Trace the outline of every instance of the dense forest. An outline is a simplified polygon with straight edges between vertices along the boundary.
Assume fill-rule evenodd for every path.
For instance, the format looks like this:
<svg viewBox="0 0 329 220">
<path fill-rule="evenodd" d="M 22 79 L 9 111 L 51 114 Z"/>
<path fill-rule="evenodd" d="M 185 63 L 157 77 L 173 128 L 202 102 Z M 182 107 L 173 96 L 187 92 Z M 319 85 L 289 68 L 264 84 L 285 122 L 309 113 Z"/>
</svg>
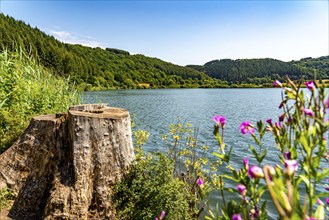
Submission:
<svg viewBox="0 0 329 220">
<path fill-rule="evenodd" d="M 306 61 L 290 62 L 285 62 L 278 60 L 266 58 L 267 59 L 239 59 L 235 60 L 227 59 L 217 60 L 211 61 L 202 66 L 190 65 L 188 67 L 201 71 L 212 77 L 233 83 L 264 84 L 271 84 L 275 79 L 282 80 L 287 74 L 292 79 L 309 78 L 313 78 L 315 68 L 317 72 L 322 73 L 317 75 L 317 79 L 324 79 L 328 78 L 328 67 L 329 65 L 327 56 L 326 62 L 325 59 L 316 62 L 311 59 L 306 64 Z M 322 69 L 326 66 L 326 70 Z"/>
<path fill-rule="evenodd" d="M 0 49 L 15 50 L 20 47 L 25 50 L 27 54 L 36 59 L 39 63 L 59 76 L 67 78 L 81 90 L 102 90 L 124 88 L 202 88 L 271 86 L 273 81 L 277 79 L 281 80 L 285 75 L 289 75 L 293 79 L 298 79 L 302 77 L 310 80 L 315 74 L 318 79 L 328 79 L 329 75 L 329 60 L 328 56 L 315 59 L 309 58 L 305 58 L 298 61 L 287 62 L 271 59 L 242 59 L 234 60 L 228 59 L 216 60 L 209 62 L 202 66 L 196 65 L 189 65 L 185 67 L 166 62 L 156 58 L 147 57 L 143 55 L 131 55 L 129 52 L 113 48 L 92 48 L 80 45 L 74 45 L 61 42 L 57 40 L 52 36 L 46 34 L 37 28 L 33 28 L 29 25 L 22 21 L 18 21 L 11 17 L 0 13 Z"/>
<path fill-rule="evenodd" d="M 203 73 L 187 67 L 178 66 L 161 60 L 156 58 L 152 58 L 141 55 L 130 55 L 130 53 L 119 49 L 107 48 L 105 50 L 100 48 L 92 48 L 80 45 L 74 45 L 63 43 L 48 35 L 41 31 L 37 28 L 33 28 L 22 21 L 18 21 L 11 17 L 0 14 L 0 41 L 1 49 L 16 50 L 19 46 L 36 59 L 44 66 L 53 70 L 57 74 L 64 77 L 69 78 L 71 82 L 77 84 L 79 88 L 83 90 L 100 89 L 127 88 L 147 88 L 151 87 L 156 88 L 185 87 L 224 87 L 221 81 L 210 77 Z"/>
<path fill-rule="evenodd" d="M 329 56 L 321 56 L 323 57 L 316 58 L 312 58 L 310 57 L 304 58 L 298 61 L 293 61 L 290 63 L 298 67 L 303 70 L 305 74 L 309 74 L 305 76 L 308 78 L 310 78 L 315 77 L 319 79 L 329 79 Z"/>
</svg>

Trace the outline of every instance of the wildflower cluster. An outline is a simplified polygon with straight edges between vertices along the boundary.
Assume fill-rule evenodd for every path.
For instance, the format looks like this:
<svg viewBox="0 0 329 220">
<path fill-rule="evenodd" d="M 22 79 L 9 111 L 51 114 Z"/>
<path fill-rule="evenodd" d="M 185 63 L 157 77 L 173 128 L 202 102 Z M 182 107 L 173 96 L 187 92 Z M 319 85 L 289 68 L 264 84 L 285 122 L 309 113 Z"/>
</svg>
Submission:
<svg viewBox="0 0 329 220">
<path fill-rule="evenodd" d="M 213 185 L 221 191 L 222 197 L 222 203 L 221 216 L 217 210 L 217 216 L 210 210 L 206 219 L 267 219 L 266 201 L 262 197 L 264 192 L 268 191 L 280 219 L 327 219 L 329 210 L 329 186 L 323 187 L 325 181 L 329 181 L 329 151 L 327 145 L 327 139 L 329 124 L 326 114 L 329 107 L 329 99 L 325 93 L 325 88 L 312 81 L 305 83 L 306 90 L 298 86 L 288 78 L 285 85 L 277 80 L 274 82 L 274 86 L 283 88 L 283 99 L 279 106 L 283 111 L 276 123 L 271 119 L 266 120 L 266 126 L 261 120 L 255 124 L 249 121 L 242 122 L 239 128 L 241 133 L 245 135 L 251 135 L 258 147 L 248 146 L 258 163 L 259 164 L 249 164 L 248 158 L 243 158 L 243 167 L 236 171 L 230 164 L 230 156 L 232 148 L 226 154 L 224 139 L 224 126 L 221 126 L 223 132 L 219 133 L 219 126 L 226 123 L 225 116 L 215 116 L 212 120 L 216 122 L 214 134 L 222 150 L 213 153 L 218 159 L 217 165 L 225 164 L 231 174 L 213 175 Z M 262 160 L 266 157 L 268 149 L 263 147 L 262 141 L 266 132 L 273 135 L 276 149 L 278 149 L 278 164 L 264 165 Z M 233 200 L 229 202 L 225 201 L 223 190 L 230 192 L 237 192 L 241 199 L 237 202 Z M 237 183 L 236 189 L 224 188 L 223 178 Z M 222 184 L 217 184 L 219 179 Z M 305 195 L 307 195 L 304 199 L 300 199 Z"/>
<path fill-rule="evenodd" d="M 204 182 L 208 180 L 208 171 L 206 167 L 208 165 L 209 161 L 206 155 L 208 147 L 199 143 L 198 140 L 198 129 L 193 129 L 191 124 L 183 122 L 182 123 L 179 117 L 177 124 L 170 124 L 170 133 L 163 136 L 162 138 L 167 142 L 169 159 L 173 160 L 174 166 L 174 172 L 173 170 L 174 177 L 180 180 L 184 183 L 184 187 L 182 190 L 186 192 L 186 198 L 190 208 L 190 215 L 197 219 L 203 211 L 206 205 L 206 196 L 210 190 L 209 185 Z M 224 130 L 225 118 L 216 115 L 213 119 L 216 123 L 217 126 L 221 126 Z"/>
</svg>

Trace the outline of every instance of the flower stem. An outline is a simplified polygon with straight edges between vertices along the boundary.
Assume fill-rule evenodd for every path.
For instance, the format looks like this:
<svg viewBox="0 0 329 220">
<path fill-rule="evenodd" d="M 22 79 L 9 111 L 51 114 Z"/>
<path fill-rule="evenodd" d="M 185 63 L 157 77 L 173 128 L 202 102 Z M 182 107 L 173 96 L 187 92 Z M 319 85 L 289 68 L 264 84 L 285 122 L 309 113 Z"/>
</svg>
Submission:
<svg viewBox="0 0 329 220">
<path fill-rule="evenodd" d="M 220 186 L 221 195 L 223 200 L 224 206 L 225 207 L 226 207 L 226 203 L 223 191 L 223 183 L 224 185 L 222 178 L 222 176 L 219 176 Z"/>
</svg>

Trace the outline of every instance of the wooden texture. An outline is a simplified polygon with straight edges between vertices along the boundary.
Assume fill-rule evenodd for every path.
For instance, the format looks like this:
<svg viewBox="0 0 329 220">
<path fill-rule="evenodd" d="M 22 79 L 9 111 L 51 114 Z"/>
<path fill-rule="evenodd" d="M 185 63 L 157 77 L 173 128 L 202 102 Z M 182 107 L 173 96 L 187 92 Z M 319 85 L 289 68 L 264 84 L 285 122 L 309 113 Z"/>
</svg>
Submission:
<svg viewBox="0 0 329 220">
<path fill-rule="evenodd" d="M 110 200 L 111 188 L 127 171 L 134 157 L 129 114 L 127 110 L 116 108 L 110 108 L 103 104 L 95 105 L 81 105 L 71 107 L 68 113 L 41 116 L 33 118 L 29 126 L 16 143 L 0 156 L 0 188 L 7 186 L 13 189 L 17 197 L 12 208 L 9 213 L 9 217 L 16 219 L 115 219 L 115 214 L 112 208 L 112 201 Z"/>
</svg>

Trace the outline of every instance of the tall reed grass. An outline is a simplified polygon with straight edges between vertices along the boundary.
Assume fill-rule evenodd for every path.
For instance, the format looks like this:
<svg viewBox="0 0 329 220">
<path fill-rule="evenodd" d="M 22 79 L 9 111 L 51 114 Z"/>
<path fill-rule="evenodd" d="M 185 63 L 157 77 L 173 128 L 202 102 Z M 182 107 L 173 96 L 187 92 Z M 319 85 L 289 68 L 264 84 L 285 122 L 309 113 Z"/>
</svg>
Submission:
<svg viewBox="0 0 329 220">
<path fill-rule="evenodd" d="M 51 71 L 38 64 L 35 60 L 24 53 L 21 49 L 17 49 L 16 52 L 10 52 L 6 50 L 0 52 L 0 153 L 10 146 L 27 126 L 31 118 L 36 115 L 60 112 L 66 111 L 70 105 L 75 104 L 79 102 L 79 95 L 73 87 L 69 83 L 68 79 L 64 79 L 54 75 Z"/>
</svg>

